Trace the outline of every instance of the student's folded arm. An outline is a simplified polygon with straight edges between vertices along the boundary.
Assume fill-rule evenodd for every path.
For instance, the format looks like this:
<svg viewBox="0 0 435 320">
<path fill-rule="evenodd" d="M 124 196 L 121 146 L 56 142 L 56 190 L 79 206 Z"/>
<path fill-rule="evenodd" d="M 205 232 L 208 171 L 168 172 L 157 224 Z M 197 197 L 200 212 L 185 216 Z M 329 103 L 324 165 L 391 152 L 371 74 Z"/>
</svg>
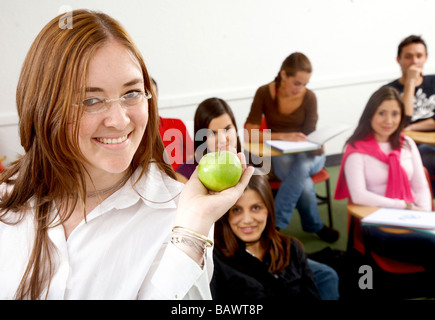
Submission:
<svg viewBox="0 0 435 320">
<path fill-rule="evenodd" d="M 257 143 L 258 142 L 263 142 L 263 134 L 260 130 L 260 125 L 247 122 L 245 126 L 245 131 L 247 135 L 248 141 L 251 142 Z"/>
<path fill-rule="evenodd" d="M 413 123 L 409 125 L 405 128 L 405 130 L 418 131 L 435 131 L 435 120 L 434 118 L 431 118 L 424 120 Z"/>
<path fill-rule="evenodd" d="M 266 140 L 276 140 L 297 141 L 306 141 L 306 135 L 301 132 L 276 132 L 260 131 L 260 125 L 253 124 L 247 122 L 245 126 L 245 130 L 247 131 L 248 137 L 248 141 L 252 143 L 261 143 Z"/>
<path fill-rule="evenodd" d="M 405 208 L 406 206 L 405 200 L 393 199 L 383 196 L 377 194 L 368 190 L 367 187 L 365 173 L 367 171 L 365 168 L 363 155 L 358 153 L 354 153 L 349 155 L 346 161 L 344 169 L 346 180 L 351 198 L 353 203 L 359 205 L 394 208 Z M 376 170 L 376 168 L 370 168 L 371 171 Z"/>
</svg>

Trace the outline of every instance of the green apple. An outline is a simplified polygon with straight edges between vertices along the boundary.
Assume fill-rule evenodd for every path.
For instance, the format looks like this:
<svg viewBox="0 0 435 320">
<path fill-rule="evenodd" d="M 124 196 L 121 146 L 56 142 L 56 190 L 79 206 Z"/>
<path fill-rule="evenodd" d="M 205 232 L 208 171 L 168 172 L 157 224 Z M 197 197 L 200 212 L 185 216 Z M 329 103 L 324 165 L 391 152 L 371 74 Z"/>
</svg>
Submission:
<svg viewBox="0 0 435 320">
<path fill-rule="evenodd" d="M 208 190 L 221 191 L 237 184 L 242 174 L 242 166 L 239 159 L 235 153 L 227 151 L 221 151 L 209 153 L 203 156 L 198 165 L 198 175 L 200 180 Z"/>
</svg>

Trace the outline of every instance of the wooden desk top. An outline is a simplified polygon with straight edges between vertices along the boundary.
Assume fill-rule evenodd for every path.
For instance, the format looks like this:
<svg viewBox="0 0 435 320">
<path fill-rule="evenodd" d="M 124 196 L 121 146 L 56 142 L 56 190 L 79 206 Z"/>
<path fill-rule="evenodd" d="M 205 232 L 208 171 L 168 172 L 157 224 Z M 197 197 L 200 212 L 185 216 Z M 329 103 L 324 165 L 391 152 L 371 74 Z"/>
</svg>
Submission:
<svg viewBox="0 0 435 320">
<path fill-rule="evenodd" d="M 356 205 L 352 204 L 347 206 L 348 212 L 352 215 L 360 219 L 364 218 L 368 216 L 380 208 L 377 207 L 367 206 Z M 380 227 L 380 229 L 386 232 L 400 234 L 410 233 L 414 231 L 407 229 L 398 228 Z"/>
<path fill-rule="evenodd" d="M 349 204 L 347 207 L 349 213 L 356 217 L 360 219 L 362 219 L 368 216 L 372 213 L 379 209 L 378 207 L 367 206 L 363 206 L 359 205 Z"/>
<path fill-rule="evenodd" d="M 435 132 L 431 132 L 411 131 L 403 131 L 403 133 L 413 139 L 416 143 L 420 143 L 425 144 L 435 145 Z"/>
</svg>

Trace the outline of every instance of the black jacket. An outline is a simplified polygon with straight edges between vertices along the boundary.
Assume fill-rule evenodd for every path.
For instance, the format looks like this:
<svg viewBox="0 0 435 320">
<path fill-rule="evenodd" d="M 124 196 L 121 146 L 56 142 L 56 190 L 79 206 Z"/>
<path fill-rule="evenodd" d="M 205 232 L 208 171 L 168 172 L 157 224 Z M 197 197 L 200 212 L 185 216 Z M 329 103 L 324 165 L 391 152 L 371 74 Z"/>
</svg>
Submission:
<svg viewBox="0 0 435 320">
<path fill-rule="evenodd" d="M 270 263 L 270 255 L 265 255 L 263 262 L 256 258 L 246 251 L 242 243 L 241 248 L 234 257 L 227 258 L 219 249 L 215 247 L 214 252 L 214 272 L 211 284 L 211 288 L 213 299 L 221 300 L 276 299 L 283 299 L 290 298 L 294 300 L 320 299 L 320 297 L 315 283 L 313 274 L 308 266 L 305 254 L 300 244 L 297 241 L 291 240 L 291 253 L 290 264 L 281 272 L 273 274 L 268 271 Z"/>
</svg>

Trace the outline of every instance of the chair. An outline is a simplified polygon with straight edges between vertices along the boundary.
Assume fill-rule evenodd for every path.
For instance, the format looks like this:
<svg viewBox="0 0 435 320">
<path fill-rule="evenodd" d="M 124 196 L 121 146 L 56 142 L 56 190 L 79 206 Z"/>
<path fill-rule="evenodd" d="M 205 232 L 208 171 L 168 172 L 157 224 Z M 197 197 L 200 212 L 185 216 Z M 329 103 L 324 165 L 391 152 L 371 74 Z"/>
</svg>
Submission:
<svg viewBox="0 0 435 320">
<path fill-rule="evenodd" d="M 186 162 L 193 156 L 193 142 L 191 138 L 185 125 L 182 120 L 174 118 L 166 118 L 160 117 L 159 131 L 170 162 L 175 172 L 179 165 Z"/>
<path fill-rule="evenodd" d="M 2 161 L 3 161 L 7 158 L 1 155 L 0 156 L 0 173 L 5 170 L 4 165 L 3 167 Z"/>
<path fill-rule="evenodd" d="M 354 216 L 348 213 L 348 250 L 353 248 L 373 261 L 378 267 L 387 272 L 392 273 L 416 273 L 425 272 L 425 268 L 423 266 L 405 262 L 398 261 L 387 257 L 381 256 L 375 253 L 369 249 L 364 238 L 363 231 L 361 225 L 361 220 Z"/>
<path fill-rule="evenodd" d="M 317 183 L 325 182 L 326 193 L 324 196 L 317 193 L 316 194 L 317 201 L 318 205 L 327 204 L 328 215 L 329 221 L 329 227 L 333 228 L 332 210 L 330 189 L 329 172 L 324 168 L 317 173 L 311 176 L 311 178 L 314 184 L 319 184 Z M 275 197 L 276 194 L 281 185 L 281 181 L 273 174 L 273 167 L 272 171 L 269 175 L 269 183 L 273 193 Z M 267 129 L 267 126 L 264 115 L 261 120 L 260 131 Z"/>
<path fill-rule="evenodd" d="M 379 267 L 383 270 L 390 273 L 402 274 L 421 273 L 426 271 L 424 267 L 420 265 L 409 263 L 399 261 L 379 255 L 371 251 L 367 247 L 362 230 L 361 225 L 361 221 L 356 217 L 348 213 L 348 232 L 349 236 L 348 241 L 348 249 L 354 248 L 359 252 L 367 256 Z M 429 174 L 426 168 L 424 168 L 431 194 L 433 194 L 433 191 L 431 187 Z M 432 209 L 434 209 L 433 201 L 432 203 Z M 351 201 L 348 202 L 351 204 Z"/>
</svg>

